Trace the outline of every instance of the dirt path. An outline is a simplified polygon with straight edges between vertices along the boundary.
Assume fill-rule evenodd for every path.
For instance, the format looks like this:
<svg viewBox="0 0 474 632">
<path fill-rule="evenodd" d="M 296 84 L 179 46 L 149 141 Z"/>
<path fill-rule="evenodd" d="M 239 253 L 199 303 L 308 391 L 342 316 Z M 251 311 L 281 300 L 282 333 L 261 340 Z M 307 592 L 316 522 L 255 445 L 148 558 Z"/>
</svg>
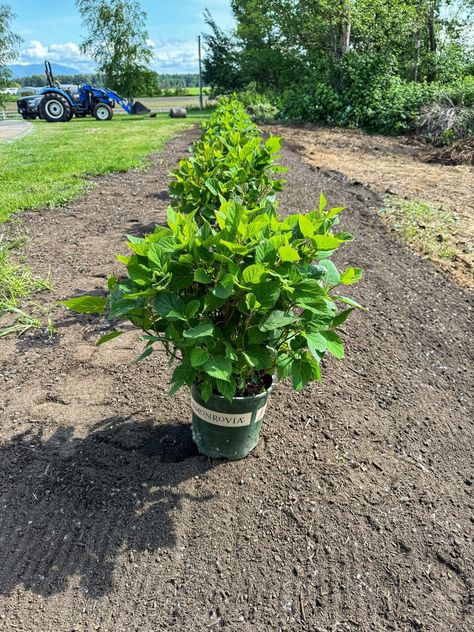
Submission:
<svg viewBox="0 0 474 632">
<path fill-rule="evenodd" d="M 12 121 L 7 120 L 3 121 L 0 121 L 0 142 L 14 139 L 22 136 L 26 134 L 31 132 L 33 128 L 31 124 L 27 122 L 23 121 Z"/>
<path fill-rule="evenodd" d="M 394 197 L 431 203 L 436 207 L 452 213 L 457 220 L 451 231 L 453 243 L 457 252 L 453 259 L 437 259 L 437 263 L 451 274 L 456 281 L 473 286 L 472 271 L 474 264 L 474 169 L 468 165 L 448 166 L 426 162 L 434 149 L 409 139 L 365 134 L 359 131 L 340 128 L 328 128 L 309 125 L 301 127 L 271 126 L 272 132 L 282 134 L 304 158 L 311 165 L 326 172 L 343 173 L 349 181 L 369 187 L 384 200 Z M 420 226 L 418 230 L 422 231 L 426 226 Z"/>
<path fill-rule="evenodd" d="M 159 353 L 139 365 L 126 364 L 139 348 L 133 332 L 99 349 L 93 343 L 108 325 L 89 317 L 56 316 L 62 334 L 49 342 L 38 336 L 0 341 L 1 427 L 0 464 L 0 630 L 22 632 L 114 632 L 201 631 L 316 632 L 407 630 L 466 632 L 474 627 L 473 610 L 472 498 L 473 474 L 471 296 L 450 284 L 430 263 L 415 256 L 387 230 L 373 210 L 380 202 L 370 191 L 305 164 L 289 147 L 282 154 L 289 169 L 282 210 L 310 209 L 323 189 L 330 201 L 349 205 L 343 227 L 353 231 L 358 240 L 342 252 L 341 262 L 360 264 L 365 270 L 365 280 L 352 294 L 371 308 L 368 314 L 359 314 L 347 325 L 347 360 L 328 362 L 325 382 L 297 394 L 283 383 L 272 398 L 261 444 L 248 460 L 228 464 L 214 463 L 196 454 L 190 436 L 188 395 L 181 391 L 173 400 L 166 396 L 167 367 Z M 31 260 L 39 272 L 50 268 L 57 298 L 100 289 L 114 265 L 113 252 L 123 252 L 124 233 L 139 233 L 165 217 L 167 172 L 188 145 L 190 135 L 174 140 L 146 172 L 111 175 L 82 199 L 62 209 L 24 215 L 31 237 Z"/>
</svg>

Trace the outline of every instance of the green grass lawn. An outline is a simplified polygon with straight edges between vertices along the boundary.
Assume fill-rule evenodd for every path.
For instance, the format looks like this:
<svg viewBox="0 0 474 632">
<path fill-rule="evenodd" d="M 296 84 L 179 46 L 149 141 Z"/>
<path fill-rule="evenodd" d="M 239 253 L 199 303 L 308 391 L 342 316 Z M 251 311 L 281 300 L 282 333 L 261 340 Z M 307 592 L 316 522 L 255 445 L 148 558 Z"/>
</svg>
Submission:
<svg viewBox="0 0 474 632">
<path fill-rule="evenodd" d="M 32 133 L 18 140 L 1 144 L 0 157 L 0 223 L 7 221 L 11 215 L 25 209 L 32 209 L 45 206 L 58 206 L 78 196 L 89 186 L 88 177 L 111 172 L 123 171 L 146 164 L 147 155 L 160 150 L 171 137 L 209 116 L 208 112 L 189 112 L 187 120 L 171 119 L 164 114 L 154 118 L 144 117 L 118 116 L 107 122 L 100 122 L 90 117 L 83 119 L 74 119 L 67 123 L 52 124 L 42 121 L 33 121 L 34 129 Z"/>
</svg>

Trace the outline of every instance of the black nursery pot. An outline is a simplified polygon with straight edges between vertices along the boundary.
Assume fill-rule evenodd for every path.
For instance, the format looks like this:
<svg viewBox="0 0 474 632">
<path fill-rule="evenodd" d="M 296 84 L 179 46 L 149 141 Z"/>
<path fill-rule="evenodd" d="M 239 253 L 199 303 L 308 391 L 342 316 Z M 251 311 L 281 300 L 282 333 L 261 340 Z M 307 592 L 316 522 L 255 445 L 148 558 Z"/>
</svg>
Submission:
<svg viewBox="0 0 474 632">
<path fill-rule="evenodd" d="M 235 397 L 231 402 L 221 396 L 212 394 L 207 403 L 202 400 L 199 388 L 194 384 L 191 389 L 192 425 L 193 438 L 201 454 L 214 458 L 224 458 L 230 460 L 238 460 L 247 456 L 257 445 L 269 395 L 273 388 L 274 382 L 272 378 L 271 384 L 267 390 L 257 395 L 248 397 Z"/>
</svg>

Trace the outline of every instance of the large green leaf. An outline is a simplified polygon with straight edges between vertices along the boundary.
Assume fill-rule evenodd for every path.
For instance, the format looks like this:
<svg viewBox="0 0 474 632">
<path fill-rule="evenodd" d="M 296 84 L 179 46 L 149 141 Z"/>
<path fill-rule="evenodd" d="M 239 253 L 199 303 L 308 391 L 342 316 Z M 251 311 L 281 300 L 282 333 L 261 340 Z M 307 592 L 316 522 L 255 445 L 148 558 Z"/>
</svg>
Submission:
<svg viewBox="0 0 474 632">
<path fill-rule="evenodd" d="M 340 241 L 335 237 L 331 235 L 316 235 L 312 238 L 317 249 L 323 251 L 327 250 L 329 251 L 338 248 Z"/>
<path fill-rule="evenodd" d="M 280 257 L 283 262 L 292 262 L 300 260 L 300 256 L 297 250 L 291 246 L 287 245 L 283 245 L 278 249 L 278 253 Z"/>
<path fill-rule="evenodd" d="M 163 292 L 157 296 L 154 303 L 156 311 L 162 318 L 172 317 L 176 317 L 176 314 L 185 315 L 185 305 L 182 299 L 170 292 Z"/>
<path fill-rule="evenodd" d="M 223 356 L 217 356 L 209 359 L 207 363 L 203 366 L 203 370 L 212 377 L 222 380 L 229 381 L 231 376 L 232 366 L 232 362 Z"/>
<path fill-rule="evenodd" d="M 311 220 L 307 215 L 299 214 L 299 227 L 301 232 L 304 237 L 309 238 L 313 237 L 315 229 Z"/>
<path fill-rule="evenodd" d="M 208 337 L 213 336 L 214 332 L 214 326 L 212 322 L 205 322 L 189 329 L 183 331 L 184 337 L 189 338 L 195 339 Z"/>
<path fill-rule="evenodd" d="M 320 261 L 320 267 L 325 268 L 325 279 L 329 285 L 334 286 L 338 285 L 341 281 L 341 277 L 336 267 L 333 262 L 328 259 Z"/>
<path fill-rule="evenodd" d="M 362 277 L 362 271 L 360 268 L 350 267 L 345 269 L 341 276 L 341 282 L 345 285 L 350 285 L 355 283 L 359 281 Z"/>
<path fill-rule="evenodd" d="M 254 285 L 259 284 L 262 279 L 265 275 L 267 271 L 266 267 L 262 264 L 256 263 L 258 264 L 253 264 L 247 267 L 243 270 L 242 277 L 243 282 L 247 284 Z"/>
<path fill-rule="evenodd" d="M 275 310 L 265 317 L 258 327 L 263 332 L 281 328 L 293 323 L 297 320 L 294 314 L 285 312 L 279 310 Z"/>
<path fill-rule="evenodd" d="M 108 303 L 108 299 L 104 297 L 90 296 L 80 296 L 60 302 L 73 311 L 81 313 L 95 313 L 102 315 Z"/>
<path fill-rule="evenodd" d="M 124 334 L 126 332 L 122 331 L 113 331 L 108 333 L 103 336 L 96 342 L 96 346 L 99 346 L 111 340 Z"/>
<path fill-rule="evenodd" d="M 146 265 L 140 264 L 134 263 L 136 264 L 128 264 L 128 273 L 130 277 L 137 285 L 142 286 L 147 286 L 151 281 L 153 277 L 153 273 Z"/>
<path fill-rule="evenodd" d="M 274 246 L 267 240 L 262 240 L 257 246 L 255 252 L 255 261 L 258 263 L 267 263 L 274 264 L 277 252 Z"/>
<path fill-rule="evenodd" d="M 236 384 L 234 378 L 231 376 L 229 380 L 216 379 L 217 390 L 218 390 L 220 394 L 224 396 L 228 401 L 232 401 L 235 395 L 236 391 Z"/>
<path fill-rule="evenodd" d="M 194 281 L 195 281 L 202 284 L 210 284 L 212 281 L 212 276 L 205 271 L 204 269 L 200 268 L 198 268 L 194 273 Z"/>
<path fill-rule="evenodd" d="M 344 358 L 344 349 L 343 344 L 339 336 L 333 331 L 326 331 L 321 334 L 326 339 L 327 349 L 334 357 L 339 358 Z"/>
<path fill-rule="evenodd" d="M 252 367 L 258 370 L 268 369 L 271 365 L 271 361 L 270 356 L 266 348 L 262 346 L 261 347 L 253 346 L 248 348 L 246 352 L 242 352 L 248 364 Z"/>
<path fill-rule="evenodd" d="M 321 333 L 313 332 L 307 332 L 305 335 L 307 343 L 308 348 L 311 354 L 314 358 L 319 359 L 326 350 L 328 345 L 327 340 Z"/>
<path fill-rule="evenodd" d="M 309 382 L 313 379 L 313 368 L 311 364 L 305 359 L 295 359 L 292 364 L 291 371 L 291 375 L 293 386 L 297 391 L 302 390 L 306 385 Z"/>
<path fill-rule="evenodd" d="M 191 364 L 194 368 L 202 365 L 206 363 L 209 359 L 209 355 L 208 351 L 199 347 L 197 347 L 192 350 L 191 355 Z"/>
<path fill-rule="evenodd" d="M 195 374 L 195 370 L 188 364 L 184 363 L 179 363 L 176 367 L 173 373 L 171 381 L 171 387 L 169 393 L 170 395 L 174 395 L 184 384 L 191 386 Z"/>
</svg>

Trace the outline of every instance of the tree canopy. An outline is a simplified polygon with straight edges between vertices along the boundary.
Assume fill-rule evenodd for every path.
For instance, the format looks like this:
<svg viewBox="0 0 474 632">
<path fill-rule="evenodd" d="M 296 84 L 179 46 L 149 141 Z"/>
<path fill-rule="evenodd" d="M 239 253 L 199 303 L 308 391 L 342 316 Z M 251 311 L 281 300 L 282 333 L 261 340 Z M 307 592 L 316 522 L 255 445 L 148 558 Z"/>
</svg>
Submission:
<svg viewBox="0 0 474 632">
<path fill-rule="evenodd" d="M 22 39 L 11 30 L 11 24 L 15 16 L 8 5 L 0 4 L 0 106 L 2 103 L 2 89 L 8 86 L 11 79 L 11 74 L 6 67 L 7 64 L 15 59 L 17 52 L 17 47 Z"/>
<path fill-rule="evenodd" d="M 87 30 L 87 35 L 81 45 L 82 51 L 90 56 L 97 63 L 98 71 L 103 75 L 107 86 L 128 97 L 138 93 L 143 89 L 143 85 L 150 82 L 150 71 L 144 65 L 153 59 L 152 51 L 148 43 L 148 34 L 146 28 L 146 14 L 141 9 L 140 3 L 136 0 L 75 0 Z"/>
<path fill-rule="evenodd" d="M 466 73 L 472 68 L 472 29 L 474 25 L 474 0 L 232 0 L 231 4 L 236 23 L 235 31 L 225 34 L 208 14 L 207 23 L 212 33 L 207 36 L 208 52 L 205 59 L 206 80 L 218 89 L 236 88 L 254 81 L 258 87 L 282 89 L 295 84 L 316 71 L 319 75 L 330 73 L 334 83 L 338 80 L 337 69 L 347 54 L 377 58 L 391 65 L 391 71 L 407 81 L 449 81 Z"/>
</svg>

